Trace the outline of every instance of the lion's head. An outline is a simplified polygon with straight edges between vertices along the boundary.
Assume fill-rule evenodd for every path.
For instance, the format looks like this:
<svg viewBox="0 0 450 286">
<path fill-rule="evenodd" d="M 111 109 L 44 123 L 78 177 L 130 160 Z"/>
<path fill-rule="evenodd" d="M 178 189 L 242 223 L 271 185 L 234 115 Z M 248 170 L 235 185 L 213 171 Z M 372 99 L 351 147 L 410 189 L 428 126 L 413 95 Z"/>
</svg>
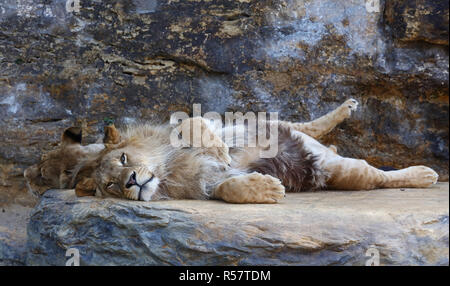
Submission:
<svg viewBox="0 0 450 286">
<path fill-rule="evenodd" d="M 94 195 L 100 197 L 112 197 L 146 201 L 160 199 L 162 195 L 162 189 L 160 185 L 161 178 L 164 174 L 164 161 L 170 150 L 169 144 L 164 144 L 168 137 L 165 133 L 160 130 L 152 130 L 150 126 L 143 134 L 127 134 L 119 144 L 106 144 L 106 147 L 92 163 L 87 168 L 94 166 L 94 170 L 89 178 L 85 178 L 76 185 L 75 191 L 78 196 Z"/>
<path fill-rule="evenodd" d="M 104 144 L 92 144 L 84 146 L 81 145 L 82 135 L 82 129 L 78 127 L 70 127 L 65 130 L 62 135 L 60 144 L 56 149 L 42 155 L 39 163 L 31 166 L 24 171 L 24 175 L 30 192 L 38 196 L 42 195 L 46 190 L 54 188 L 73 188 L 77 182 L 84 177 L 89 176 L 93 169 L 88 166 L 80 166 L 83 161 L 89 161 L 89 158 L 96 157 L 103 148 L 104 150 Z M 104 143 L 116 143 L 119 137 L 115 132 L 114 126 L 105 128 L 105 134 Z"/>
</svg>

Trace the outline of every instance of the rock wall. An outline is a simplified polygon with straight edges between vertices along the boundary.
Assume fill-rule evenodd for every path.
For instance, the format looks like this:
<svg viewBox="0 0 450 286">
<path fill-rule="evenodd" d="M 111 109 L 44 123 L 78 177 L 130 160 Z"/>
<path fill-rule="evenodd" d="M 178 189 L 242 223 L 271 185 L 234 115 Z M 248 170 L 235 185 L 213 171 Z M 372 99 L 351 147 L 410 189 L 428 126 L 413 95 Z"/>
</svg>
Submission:
<svg viewBox="0 0 450 286">
<path fill-rule="evenodd" d="M 115 120 L 117 125 L 154 118 L 165 120 L 175 111 L 191 111 L 193 103 L 202 103 L 202 111 L 277 111 L 282 119 L 296 121 L 310 120 L 326 113 L 351 96 L 360 101 L 360 111 L 323 139 L 323 143 L 337 145 L 341 154 L 364 159 L 377 166 L 386 165 L 402 167 L 414 164 L 425 164 L 437 170 L 443 180 L 448 180 L 448 118 L 448 2 L 433 0 L 310 0 L 131 0 L 108 1 L 92 0 L 0 0 L 0 172 L 0 200 L 14 200 L 25 192 L 22 175 L 24 168 L 38 161 L 41 152 L 52 148 L 57 142 L 62 129 L 71 125 L 82 125 L 86 135 L 85 144 L 98 140 L 105 120 Z"/>
</svg>

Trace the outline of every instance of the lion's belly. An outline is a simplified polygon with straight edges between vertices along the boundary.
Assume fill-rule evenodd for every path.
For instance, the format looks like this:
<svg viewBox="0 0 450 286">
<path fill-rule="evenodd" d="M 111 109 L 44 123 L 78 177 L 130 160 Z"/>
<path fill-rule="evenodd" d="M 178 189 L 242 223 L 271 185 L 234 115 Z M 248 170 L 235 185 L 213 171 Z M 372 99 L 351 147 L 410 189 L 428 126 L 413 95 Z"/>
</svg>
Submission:
<svg viewBox="0 0 450 286">
<path fill-rule="evenodd" d="M 292 131 L 293 136 L 295 136 L 299 137 L 303 140 L 305 149 L 306 149 L 310 152 L 317 157 L 317 161 L 320 167 L 324 168 L 326 160 L 327 161 L 331 159 L 330 158 L 338 156 L 337 154 L 336 154 L 327 147 L 322 144 L 315 139 L 306 134 L 299 131 Z"/>
<path fill-rule="evenodd" d="M 251 163 L 259 159 L 260 159 L 260 148 L 258 147 L 243 147 L 241 148 L 230 148 L 230 155 L 232 159 L 231 167 L 243 170 L 247 169 L 250 164 Z"/>
<path fill-rule="evenodd" d="M 324 167 L 324 162 L 331 157 L 339 156 L 332 151 L 327 147 L 323 145 L 315 139 L 302 132 L 293 130 L 291 133 L 293 137 L 301 138 L 304 143 L 304 148 L 317 157 L 319 165 Z M 261 158 L 261 152 L 263 149 L 259 147 L 250 147 L 247 146 L 239 148 L 230 148 L 230 154 L 233 160 L 233 167 L 242 168 L 246 168 L 250 163 L 255 161 Z"/>
<path fill-rule="evenodd" d="M 233 160 L 232 167 L 251 172 L 255 171 L 259 173 L 270 175 L 277 178 L 291 191 L 298 191 L 318 189 L 324 187 L 327 176 L 322 167 L 327 159 L 331 151 L 314 139 L 300 132 L 280 127 L 278 137 L 278 144 L 275 148 L 277 151 L 273 157 L 262 157 L 261 153 L 266 148 L 254 147 L 230 148 L 230 154 Z"/>
</svg>

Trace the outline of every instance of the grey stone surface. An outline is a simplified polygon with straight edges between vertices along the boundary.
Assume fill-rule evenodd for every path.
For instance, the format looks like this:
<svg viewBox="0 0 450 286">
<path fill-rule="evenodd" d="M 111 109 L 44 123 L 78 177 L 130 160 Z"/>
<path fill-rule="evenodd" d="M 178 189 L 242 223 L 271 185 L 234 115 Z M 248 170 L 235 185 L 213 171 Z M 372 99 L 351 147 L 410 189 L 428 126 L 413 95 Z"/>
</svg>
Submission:
<svg viewBox="0 0 450 286">
<path fill-rule="evenodd" d="M 33 211 L 28 226 L 27 265 L 64 265 L 66 249 L 74 247 L 80 251 L 81 265 L 365 265 L 367 251 L 372 247 L 379 252 L 381 265 L 449 265 L 449 183 L 440 183 L 428 189 L 391 189 L 368 191 L 329 191 L 289 194 L 279 205 L 236 205 L 215 201 L 187 201 L 141 202 L 111 199 L 75 198 L 73 190 L 53 190 L 46 193 L 39 204 Z"/>
<path fill-rule="evenodd" d="M 27 242 L 26 228 L 32 208 L 16 204 L 5 206 L 0 206 L 0 266 L 9 265 L 7 266 L 16 265 L 24 265 L 26 256 L 26 240 Z"/>
</svg>

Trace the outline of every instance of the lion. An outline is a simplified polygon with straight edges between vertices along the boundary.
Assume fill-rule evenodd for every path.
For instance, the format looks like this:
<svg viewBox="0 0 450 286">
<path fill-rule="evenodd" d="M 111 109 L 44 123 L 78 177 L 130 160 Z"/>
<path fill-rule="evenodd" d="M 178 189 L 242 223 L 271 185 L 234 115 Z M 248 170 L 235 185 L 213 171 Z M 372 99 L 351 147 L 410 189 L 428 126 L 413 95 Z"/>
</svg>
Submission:
<svg viewBox="0 0 450 286">
<path fill-rule="evenodd" d="M 161 125 L 144 124 L 130 127 L 120 133 L 120 140 L 116 143 L 106 144 L 104 149 L 78 167 L 79 172 L 91 170 L 91 175 L 83 177 L 75 186 L 75 191 L 78 196 L 116 197 L 133 200 L 148 201 L 167 199 L 217 199 L 232 203 L 278 203 L 284 196 L 286 191 L 295 192 L 324 189 L 355 190 L 366 190 L 382 188 L 411 187 L 426 187 L 437 182 L 438 176 L 433 169 L 423 166 L 416 166 L 394 171 L 384 171 L 371 166 L 364 160 L 343 157 L 339 155 L 335 146 L 327 147 L 317 141 L 350 115 L 358 106 L 357 100 L 349 99 L 335 110 L 311 122 L 303 123 L 295 123 L 283 121 L 266 121 L 266 128 L 273 127 L 278 128 L 278 150 L 276 156 L 264 159 L 259 156 L 262 146 L 235 148 L 232 143 L 223 141 L 220 135 L 227 130 L 212 128 L 208 121 L 201 117 L 195 117 L 184 120 L 178 125 L 165 124 Z M 170 135 L 175 131 L 182 139 L 184 131 L 195 125 L 200 126 L 202 137 L 214 142 L 213 147 L 192 147 L 192 141 L 187 142 L 187 147 L 177 147 L 170 143 Z M 239 129 L 248 129 L 246 125 L 231 127 Z"/>
<path fill-rule="evenodd" d="M 223 141 L 221 135 L 230 127 L 214 128 L 202 116 L 185 119 L 178 125 L 164 124 L 160 125 L 146 124 L 129 126 L 120 133 L 113 125 L 106 130 L 103 147 L 93 152 L 87 152 L 77 160 L 73 161 L 68 177 L 60 181 L 70 181 L 69 187 L 74 188 L 77 196 L 111 197 L 143 201 L 150 201 L 170 199 L 216 199 L 231 203 L 277 203 L 285 196 L 285 192 L 296 192 L 325 189 L 350 190 L 364 190 L 405 187 L 416 188 L 427 187 L 437 182 L 438 174 L 433 170 L 425 166 L 414 166 L 399 170 L 385 171 L 371 166 L 364 160 L 343 157 L 339 155 L 335 146 L 323 146 L 318 140 L 351 115 L 357 109 L 358 103 L 355 99 L 348 99 L 335 110 L 311 122 L 297 123 L 278 120 L 265 122 L 261 128 L 277 127 L 278 131 L 278 150 L 274 157 L 261 158 L 260 153 L 264 147 L 233 147 L 233 141 L 240 138 L 231 138 L 230 142 Z M 173 146 L 169 139 L 174 133 L 184 140 L 183 132 L 191 132 L 193 126 L 200 127 L 201 137 L 213 142 L 212 147 L 194 147 L 190 139 L 182 146 Z M 55 171 L 53 180 L 62 176 L 68 166 L 64 166 Z M 246 124 L 231 127 L 251 132 Z M 60 151 L 60 157 L 66 154 Z M 41 166 L 41 173 L 45 173 Z"/>
<path fill-rule="evenodd" d="M 57 148 L 42 155 L 39 163 L 29 167 L 24 171 L 24 175 L 29 192 L 34 196 L 39 197 L 48 189 L 59 189 L 74 188 L 80 179 L 91 174 L 93 170 L 89 170 L 85 165 L 80 172 L 81 162 L 87 161 L 88 159 L 98 155 L 101 150 L 104 149 L 104 144 L 111 144 L 117 143 L 120 138 L 114 126 L 105 126 L 105 135 L 103 139 L 103 144 L 91 144 L 84 146 L 81 145 L 82 137 L 82 129 L 79 127 L 72 127 L 65 129 L 61 137 L 61 142 Z"/>
</svg>

